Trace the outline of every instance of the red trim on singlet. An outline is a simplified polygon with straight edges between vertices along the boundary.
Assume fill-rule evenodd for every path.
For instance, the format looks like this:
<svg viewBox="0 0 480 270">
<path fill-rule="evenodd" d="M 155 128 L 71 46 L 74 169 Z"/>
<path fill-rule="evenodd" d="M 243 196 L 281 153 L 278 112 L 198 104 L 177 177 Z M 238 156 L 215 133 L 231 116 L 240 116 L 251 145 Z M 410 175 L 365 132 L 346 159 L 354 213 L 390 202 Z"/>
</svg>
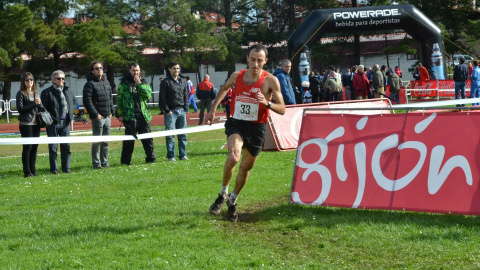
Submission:
<svg viewBox="0 0 480 270">
<path fill-rule="evenodd" d="M 232 95 L 230 108 L 232 117 L 235 113 L 235 101 L 237 97 L 245 97 L 256 98 L 257 92 L 261 90 L 265 77 L 269 74 L 267 71 L 263 71 L 260 77 L 255 83 L 251 85 L 247 85 L 244 81 L 244 75 L 247 70 L 243 68 L 239 73 L 236 79 L 235 86 Z M 258 117 L 258 121 L 250 121 L 256 123 L 265 123 L 267 120 L 269 112 L 268 108 L 262 104 L 259 104 Z"/>
</svg>

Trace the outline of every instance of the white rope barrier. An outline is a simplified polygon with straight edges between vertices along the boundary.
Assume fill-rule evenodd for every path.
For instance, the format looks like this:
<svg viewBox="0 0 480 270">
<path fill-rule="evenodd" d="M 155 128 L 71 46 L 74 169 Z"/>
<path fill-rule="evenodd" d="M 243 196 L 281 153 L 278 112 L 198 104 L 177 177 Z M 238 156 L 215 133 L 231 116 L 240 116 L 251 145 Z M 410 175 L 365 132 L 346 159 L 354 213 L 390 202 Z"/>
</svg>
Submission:
<svg viewBox="0 0 480 270">
<path fill-rule="evenodd" d="M 104 142 L 118 141 L 135 140 L 135 137 L 131 135 L 116 135 L 114 136 L 81 136 L 75 137 L 71 136 L 65 137 L 42 137 L 8 138 L 0 138 L 0 145 L 12 145 L 35 144 L 47 144 L 70 143 L 81 143 Z M 142 139 L 153 138 L 177 135 L 182 134 L 186 134 L 202 132 L 216 130 L 224 128 L 224 123 L 219 123 L 211 125 L 205 125 L 180 129 L 148 133 L 140 134 L 136 135 L 138 139 Z"/>
</svg>

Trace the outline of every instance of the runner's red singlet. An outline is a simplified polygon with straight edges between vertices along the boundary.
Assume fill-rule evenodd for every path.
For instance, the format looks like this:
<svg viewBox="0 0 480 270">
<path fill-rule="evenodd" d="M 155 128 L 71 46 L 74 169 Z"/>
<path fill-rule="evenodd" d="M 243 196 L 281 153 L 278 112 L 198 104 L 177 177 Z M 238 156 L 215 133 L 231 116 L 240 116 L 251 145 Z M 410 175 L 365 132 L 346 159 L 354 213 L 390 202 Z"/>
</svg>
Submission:
<svg viewBox="0 0 480 270">
<path fill-rule="evenodd" d="M 234 90 L 232 94 L 230 109 L 231 107 L 231 114 L 234 119 L 249 121 L 257 123 L 265 123 L 267 120 L 269 112 L 269 109 L 265 106 L 257 101 L 256 96 L 259 91 L 260 91 L 265 78 L 269 74 L 267 71 L 263 71 L 259 79 L 255 83 L 251 85 L 247 85 L 244 81 L 244 76 L 246 69 L 240 71 L 236 79 Z"/>
</svg>

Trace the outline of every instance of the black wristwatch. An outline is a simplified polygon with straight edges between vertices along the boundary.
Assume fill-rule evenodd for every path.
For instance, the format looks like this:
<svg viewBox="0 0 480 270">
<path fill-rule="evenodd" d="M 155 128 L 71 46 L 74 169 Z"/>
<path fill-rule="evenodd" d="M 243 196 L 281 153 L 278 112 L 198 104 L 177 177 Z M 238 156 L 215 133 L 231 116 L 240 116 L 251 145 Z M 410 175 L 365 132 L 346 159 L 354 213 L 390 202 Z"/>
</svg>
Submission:
<svg viewBox="0 0 480 270">
<path fill-rule="evenodd" d="M 268 103 L 267 108 L 270 108 L 272 104 L 271 100 L 270 102 L 269 100 Z"/>
</svg>

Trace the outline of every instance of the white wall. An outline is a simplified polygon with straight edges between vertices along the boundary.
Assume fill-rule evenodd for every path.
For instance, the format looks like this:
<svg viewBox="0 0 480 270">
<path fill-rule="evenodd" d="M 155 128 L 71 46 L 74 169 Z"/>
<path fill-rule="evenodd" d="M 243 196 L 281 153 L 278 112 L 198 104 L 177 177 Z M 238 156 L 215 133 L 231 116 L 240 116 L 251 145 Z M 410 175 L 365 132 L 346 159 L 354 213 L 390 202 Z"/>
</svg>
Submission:
<svg viewBox="0 0 480 270">
<path fill-rule="evenodd" d="M 77 102 L 81 105 L 83 105 L 82 96 L 83 92 L 83 88 L 86 82 L 86 78 L 77 78 L 77 74 L 71 72 L 66 74 L 66 84 L 69 88 L 77 97 Z M 227 72 L 215 72 L 215 68 L 212 64 L 207 66 L 202 66 L 201 70 L 201 76 L 200 81 L 203 80 L 203 75 L 208 72 L 210 76 L 210 81 L 214 84 L 214 88 L 220 89 L 218 88 L 224 83 L 227 78 Z M 150 102 L 158 104 L 159 78 L 161 77 L 165 78 L 165 75 L 155 75 L 152 82 L 151 76 L 145 77 L 148 83 L 153 84 L 153 97 Z M 11 95 L 12 99 L 15 99 L 16 95 L 20 88 L 20 82 L 18 81 L 16 82 L 12 82 L 12 88 Z M 196 90 L 198 82 L 196 73 L 182 73 L 182 76 L 189 76 L 193 84 Z M 246 68 L 246 64 L 238 63 L 236 65 L 236 70 L 238 70 Z M 39 92 L 51 86 L 51 82 L 48 83 L 38 89 Z M 114 78 L 117 88 L 120 81 L 121 77 L 116 77 Z M 12 106 L 16 106 L 16 102 L 12 102 Z"/>
<path fill-rule="evenodd" d="M 413 76 L 408 70 L 412 65 L 416 63 L 417 60 L 407 60 L 405 54 L 397 54 L 395 55 L 390 55 L 389 58 L 390 67 L 394 70 L 395 66 L 399 66 L 403 74 L 402 81 L 413 80 Z M 362 64 L 366 67 L 373 67 L 375 63 L 380 65 L 378 66 L 387 65 L 387 61 L 385 55 L 370 55 L 366 56 L 361 56 L 361 60 Z"/>
</svg>

